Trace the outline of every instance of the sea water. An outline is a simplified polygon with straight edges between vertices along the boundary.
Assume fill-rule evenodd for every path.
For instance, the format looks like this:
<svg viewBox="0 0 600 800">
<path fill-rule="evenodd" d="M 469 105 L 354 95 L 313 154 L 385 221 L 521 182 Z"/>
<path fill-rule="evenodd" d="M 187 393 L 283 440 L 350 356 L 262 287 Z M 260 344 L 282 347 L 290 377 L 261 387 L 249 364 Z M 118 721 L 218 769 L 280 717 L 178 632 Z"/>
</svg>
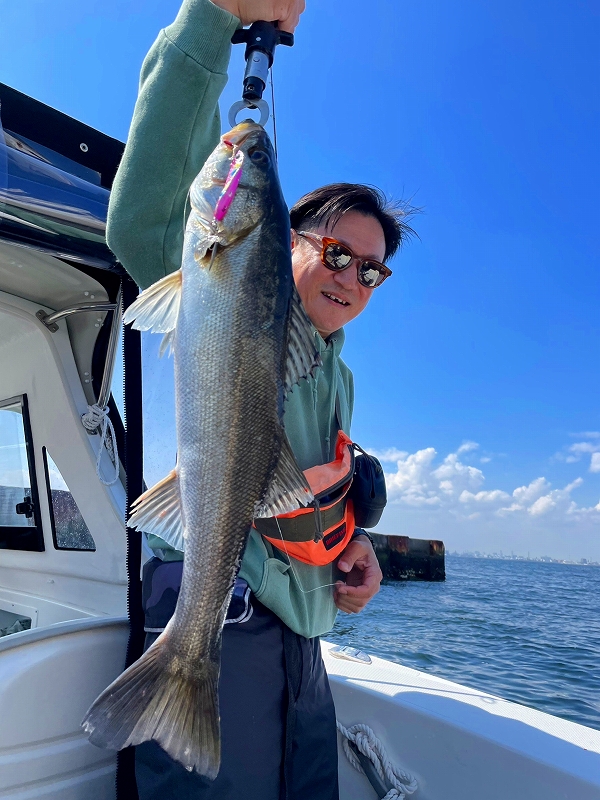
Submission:
<svg viewBox="0 0 600 800">
<path fill-rule="evenodd" d="M 600 568 L 596 567 L 525 561 L 473 558 L 451 556 L 446 559 L 447 581 L 438 583 L 416 582 L 387 582 L 364 611 L 357 615 L 339 614 L 334 630 L 326 638 L 337 643 L 355 646 L 368 653 L 484 691 L 600 730 Z"/>
</svg>

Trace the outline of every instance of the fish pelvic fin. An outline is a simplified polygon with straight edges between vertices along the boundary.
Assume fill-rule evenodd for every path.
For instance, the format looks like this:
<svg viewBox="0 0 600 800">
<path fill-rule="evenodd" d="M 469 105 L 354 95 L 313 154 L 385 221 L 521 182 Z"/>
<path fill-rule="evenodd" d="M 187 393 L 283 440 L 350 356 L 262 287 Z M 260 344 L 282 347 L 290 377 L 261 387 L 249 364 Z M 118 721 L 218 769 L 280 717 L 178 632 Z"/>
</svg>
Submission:
<svg viewBox="0 0 600 800">
<path fill-rule="evenodd" d="M 269 486 L 264 497 L 255 507 L 254 517 L 269 517 L 290 512 L 309 504 L 315 499 L 306 478 L 297 463 L 288 440 L 284 437 L 279 459 Z"/>
<path fill-rule="evenodd" d="M 220 768 L 220 731 L 218 697 L 219 664 L 208 661 L 201 664 L 195 675 L 186 675 L 183 670 L 174 668 L 174 659 L 169 658 L 168 627 L 145 654 L 113 682 L 96 700 L 88 711 L 81 725 L 92 743 L 99 747 L 116 750 L 154 740 L 175 760 L 181 763 L 189 772 L 193 770 L 214 780 Z"/>
<path fill-rule="evenodd" d="M 321 365 L 322 361 L 315 343 L 313 328 L 304 308 L 296 288 L 294 286 L 291 302 L 291 308 L 288 339 L 288 352 L 285 371 L 284 382 L 286 391 L 290 391 L 292 387 L 302 379 L 314 374 L 315 370 Z"/>
<path fill-rule="evenodd" d="M 164 478 L 144 493 L 134 502 L 132 507 L 133 511 L 128 522 L 129 527 L 158 536 L 178 551 L 183 552 L 185 544 L 185 533 L 181 508 L 181 503 L 178 474 L 175 468 Z"/>
<path fill-rule="evenodd" d="M 167 333 L 160 348 L 160 356 L 168 348 L 172 349 L 172 343 L 173 333 L 176 327 L 179 313 L 182 290 L 182 270 L 177 270 L 158 281 L 142 292 L 135 302 L 127 309 L 123 317 L 124 324 L 132 324 L 135 329 L 144 331 L 149 330 L 155 333 Z"/>
</svg>

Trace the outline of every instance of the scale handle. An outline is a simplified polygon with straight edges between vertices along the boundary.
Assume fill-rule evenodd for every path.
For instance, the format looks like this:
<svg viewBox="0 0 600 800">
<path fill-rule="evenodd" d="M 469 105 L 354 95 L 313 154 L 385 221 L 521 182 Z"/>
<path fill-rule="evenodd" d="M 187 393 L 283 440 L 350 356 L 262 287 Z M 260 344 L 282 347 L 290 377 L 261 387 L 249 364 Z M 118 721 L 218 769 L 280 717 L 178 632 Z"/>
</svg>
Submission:
<svg viewBox="0 0 600 800">
<path fill-rule="evenodd" d="M 234 34 L 231 40 L 233 44 L 246 43 L 245 57 L 246 61 L 246 67 L 243 84 L 242 98 L 249 103 L 261 99 L 267 83 L 268 72 L 273 62 L 275 47 L 279 44 L 287 46 L 293 46 L 295 37 L 291 33 L 279 30 L 276 22 L 256 21 L 248 29 L 238 29 Z"/>
</svg>

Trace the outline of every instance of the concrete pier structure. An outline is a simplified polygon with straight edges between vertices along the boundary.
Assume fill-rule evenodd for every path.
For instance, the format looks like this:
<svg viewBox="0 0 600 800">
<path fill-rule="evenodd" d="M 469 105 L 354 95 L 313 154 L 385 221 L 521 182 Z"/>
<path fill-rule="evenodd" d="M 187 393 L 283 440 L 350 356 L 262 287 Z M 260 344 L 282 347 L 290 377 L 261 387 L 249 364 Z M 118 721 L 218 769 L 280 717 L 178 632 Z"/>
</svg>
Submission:
<svg viewBox="0 0 600 800">
<path fill-rule="evenodd" d="M 375 541 L 375 549 L 385 579 L 394 580 L 408 580 L 441 581 L 445 580 L 445 550 L 444 543 L 439 540 L 427 540 L 415 539 L 405 536 L 372 534 Z"/>
</svg>

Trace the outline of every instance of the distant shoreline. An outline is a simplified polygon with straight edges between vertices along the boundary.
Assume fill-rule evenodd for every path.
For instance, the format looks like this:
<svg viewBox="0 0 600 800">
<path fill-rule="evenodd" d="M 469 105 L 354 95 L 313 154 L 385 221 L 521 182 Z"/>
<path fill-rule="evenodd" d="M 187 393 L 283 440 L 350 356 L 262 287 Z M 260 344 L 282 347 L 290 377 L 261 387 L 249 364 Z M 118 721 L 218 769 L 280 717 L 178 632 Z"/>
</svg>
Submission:
<svg viewBox="0 0 600 800">
<path fill-rule="evenodd" d="M 514 555 L 505 555 L 501 553 L 488 554 L 477 552 L 467 552 L 447 551 L 446 556 L 464 558 L 513 561 L 543 563 L 548 563 L 575 566 L 583 566 L 600 567 L 600 562 L 583 559 L 575 561 L 564 559 L 557 559 L 546 556 L 540 557 L 529 557 Z"/>
</svg>

